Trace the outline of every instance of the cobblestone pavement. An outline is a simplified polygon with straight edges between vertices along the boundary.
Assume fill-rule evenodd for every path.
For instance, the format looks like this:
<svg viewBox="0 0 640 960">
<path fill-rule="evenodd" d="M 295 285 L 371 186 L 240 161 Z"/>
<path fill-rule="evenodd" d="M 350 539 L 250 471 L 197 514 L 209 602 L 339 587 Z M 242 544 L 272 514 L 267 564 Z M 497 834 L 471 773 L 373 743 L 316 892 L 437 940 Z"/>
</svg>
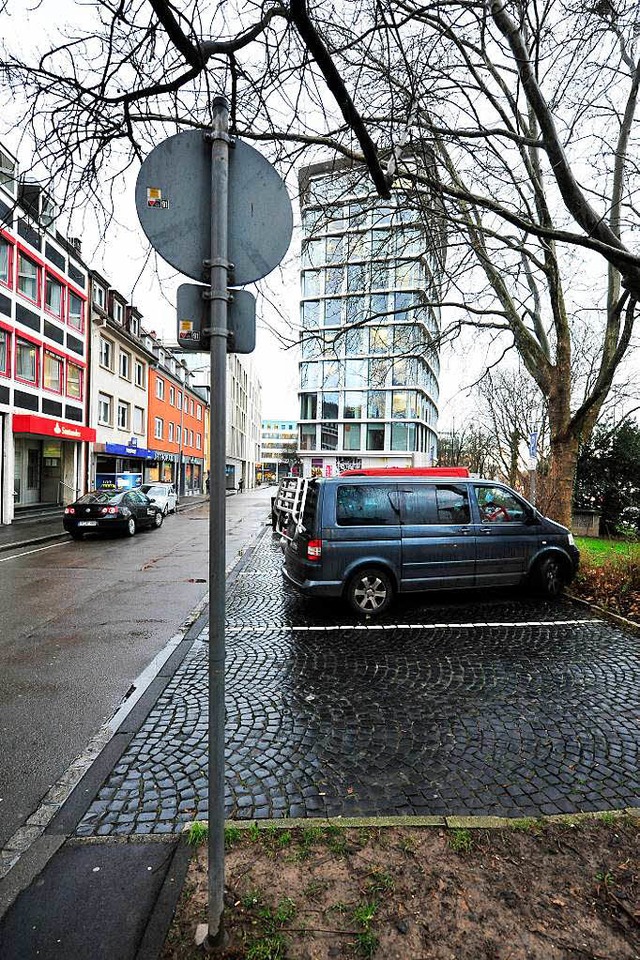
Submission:
<svg viewBox="0 0 640 960">
<path fill-rule="evenodd" d="M 229 592 L 227 638 L 227 816 L 245 819 L 273 817 L 460 814 L 524 816 L 617 808 L 639 804 L 640 639 L 566 600 L 552 604 L 507 591 L 443 599 L 441 595 L 403 600 L 372 626 L 358 623 L 341 603 L 304 601 L 281 582 L 279 547 L 268 531 Z M 207 632 L 196 643 L 78 827 L 81 836 L 168 833 L 207 811 Z"/>
</svg>

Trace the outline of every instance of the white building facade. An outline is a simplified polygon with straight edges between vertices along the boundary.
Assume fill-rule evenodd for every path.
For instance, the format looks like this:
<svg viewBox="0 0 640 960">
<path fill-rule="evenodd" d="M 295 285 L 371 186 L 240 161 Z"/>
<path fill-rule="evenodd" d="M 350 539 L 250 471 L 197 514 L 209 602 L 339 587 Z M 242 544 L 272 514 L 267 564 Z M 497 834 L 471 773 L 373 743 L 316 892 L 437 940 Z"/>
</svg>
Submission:
<svg viewBox="0 0 640 960">
<path fill-rule="evenodd" d="M 90 422 L 96 426 L 96 441 L 90 445 L 89 470 L 89 488 L 94 489 L 123 489 L 138 486 L 147 480 L 147 468 L 153 456 L 147 445 L 149 364 L 156 364 L 156 358 L 141 338 L 140 315 L 98 272 L 92 271 L 90 304 L 91 324 L 90 403 Z"/>
<path fill-rule="evenodd" d="M 441 237 L 428 237 L 419 210 L 406 201 L 404 193 L 388 202 L 371 195 L 370 185 L 362 171 L 345 165 L 317 164 L 299 172 L 303 230 L 301 282 L 301 330 L 299 452 L 305 476 L 330 475 L 343 469 L 380 466 L 427 466 L 436 456 L 439 359 L 435 343 L 440 325 L 438 288 L 444 245 Z"/>
</svg>

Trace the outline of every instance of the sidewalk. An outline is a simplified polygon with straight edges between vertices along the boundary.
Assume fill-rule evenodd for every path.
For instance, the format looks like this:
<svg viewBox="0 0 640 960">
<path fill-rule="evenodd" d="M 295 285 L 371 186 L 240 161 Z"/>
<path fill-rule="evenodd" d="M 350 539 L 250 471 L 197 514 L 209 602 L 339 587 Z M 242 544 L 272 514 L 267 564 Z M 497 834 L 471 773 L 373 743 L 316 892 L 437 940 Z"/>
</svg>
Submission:
<svg viewBox="0 0 640 960">
<path fill-rule="evenodd" d="M 130 832 L 114 838 L 95 836 L 84 838 L 78 828 L 105 783 L 162 695 L 170 697 L 170 683 L 194 646 L 205 642 L 208 635 L 208 612 L 205 606 L 137 697 L 130 698 L 112 720 L 110 736 L 73 790 L 56 809 L 46 801 L 20 832 L 29 845 L 20 858 L 7 870 L 14 856 L 10 849 L 0 853 L 0 956 L 5 960 L 130 960 L 153 960 L 159 955 L 187 869 L 189 851 L 179 832 L 185 814 L 165 823 L 166 831 L 145 837 L 143 824 L 137 822 Z M 227 575 L 231 578 L 250 560 L 253 545 L 262 532 L 270 529 L 268 518 L 272 489 L 263 487 L 227 500 Z M 36 543 L 55 534 L 51 523 L 42 523 L 27 542 Z M 0 550 L 26 543 L 24 538 L 10 539 L 0 539 Z M 206 498 L 183 499 L 181 510 L 202 505 Z"/>
</svg>

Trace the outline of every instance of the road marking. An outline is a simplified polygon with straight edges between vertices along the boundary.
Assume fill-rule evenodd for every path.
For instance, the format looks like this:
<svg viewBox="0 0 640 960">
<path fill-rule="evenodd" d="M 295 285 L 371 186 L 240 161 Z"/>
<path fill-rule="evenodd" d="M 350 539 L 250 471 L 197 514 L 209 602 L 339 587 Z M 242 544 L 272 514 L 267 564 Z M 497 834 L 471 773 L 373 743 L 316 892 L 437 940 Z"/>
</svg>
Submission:
<svg viewBox="0 0 640 960">
<path fill-rule="evenodd" d="M 504 622 L 499 621 L 462 623 L 460 622 L 448 623 L 394 624 L 366 624 L 319 626 L 255 625 L 227 625 L 226 630 L 231 633 L 250 632 L 256 633 L 277 632 L 298 632 L 311 633 L 315 632 L 324 633 L 334 631 L 377 631 L 459 629 L 493 628 L 508 627 L 544 627 L 571 626 L 606 623 L 601 619 L 592 618 L 572 620 Z"/>
<path fill-rule="evenodd" d="M 56 547 L 67 545 L 72 541 L 63 541 L 32 550 L 2 558 L 0 558 L 0 563 L 14 559 L 18 559 L 25 556 L 36 553 Z"/>
</svg>

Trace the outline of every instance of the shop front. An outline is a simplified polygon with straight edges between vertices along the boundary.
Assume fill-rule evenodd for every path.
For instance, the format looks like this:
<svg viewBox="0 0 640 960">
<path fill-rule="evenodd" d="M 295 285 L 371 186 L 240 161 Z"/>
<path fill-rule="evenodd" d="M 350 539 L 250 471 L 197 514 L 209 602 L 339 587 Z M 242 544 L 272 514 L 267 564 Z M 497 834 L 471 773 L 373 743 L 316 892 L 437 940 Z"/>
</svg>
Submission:
<svg viewBox="0 0 640 960">
<path fill-rule="evenodd" d="M 140 486 L 149 479 L 158 479 L 151 476 L 147 466 L 153 462 L 154 452 L 138 446 L 136 441 L 133 437 L 128 445 L 109 443 L 96 445 L 94 449 L 93 478 L 93 489 L 112 490 L 118 491 L 135 488 Z"/>
<path fill-rule="evenodd" d="M 44 504 L 50 505 L 68 502 L 76 498 L 83 489 L 83 448 L 85 443 L 94 441 L 96 434 L 94 429 L 76 424 L 35 415 L 14 414 L 12 422 L 13 438 L 13 505 L 16 512 Z"/>
<path fill-rule="evenodd" d="M 148 482 L 166 482 L 173 483 L 179 496 L 188 496 L 204 492 L 204 461 L 191 455 L 158 451 L 151 451 L 155 459 L 149 466 L 146 478 Z"/>
</svg>

